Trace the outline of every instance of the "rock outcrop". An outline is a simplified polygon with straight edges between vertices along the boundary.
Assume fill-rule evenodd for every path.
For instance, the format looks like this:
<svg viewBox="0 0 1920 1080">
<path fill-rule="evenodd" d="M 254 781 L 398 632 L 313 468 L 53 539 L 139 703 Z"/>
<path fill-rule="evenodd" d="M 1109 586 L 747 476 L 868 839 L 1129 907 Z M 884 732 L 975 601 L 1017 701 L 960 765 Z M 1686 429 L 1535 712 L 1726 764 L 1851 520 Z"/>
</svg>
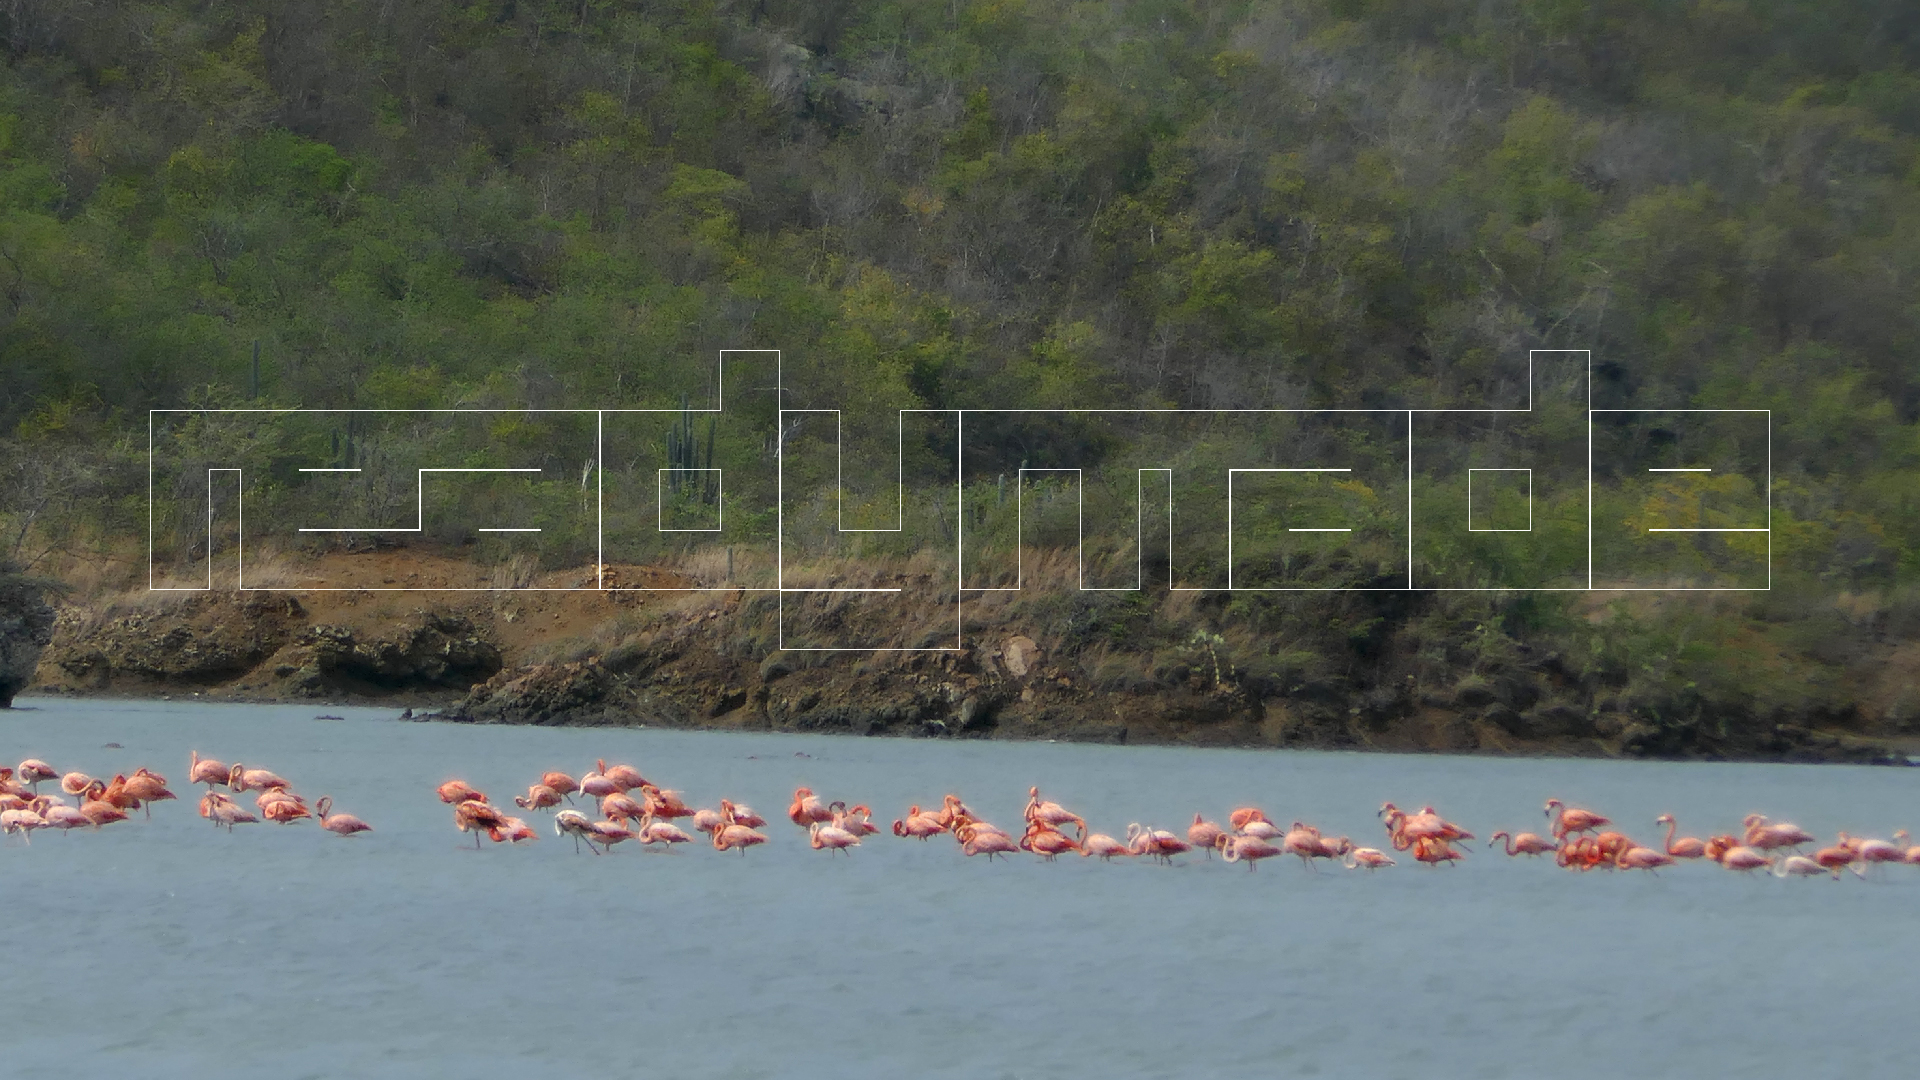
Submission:
<svg viewBox="0 0 1920 1080">
<path fill-rule="evenodd" d="M 44 598 L 44 589 L 30 579 L 12 571 L 11 567 L 0 565 L 0 708 L 10 708 L 15 696 L 33 677 L 42 654 L 53 637 L 56 614 Z"/>
</svg>

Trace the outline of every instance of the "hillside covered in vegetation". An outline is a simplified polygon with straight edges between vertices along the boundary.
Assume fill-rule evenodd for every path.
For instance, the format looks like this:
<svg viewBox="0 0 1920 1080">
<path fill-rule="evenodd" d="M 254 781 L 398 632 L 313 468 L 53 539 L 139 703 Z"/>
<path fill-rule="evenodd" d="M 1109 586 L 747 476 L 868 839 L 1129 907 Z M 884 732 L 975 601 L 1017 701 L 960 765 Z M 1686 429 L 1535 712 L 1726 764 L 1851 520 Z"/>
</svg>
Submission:
<svg viewBox="0 0 1920 1080">
<path fill-rule="evenodd" d="M 847 0 L 11 0 L 0 17 L 0 555 L 74 585 L 64 654 L 145 586 L 147 409 L 247 405 L 341 408 L 662 406 L 703 394 L 704 360 L 721 347 L 778 347 L 805 402 L 877 416 L 912 408 L 1413 408 L 1511 400 L 1513 361 L 1533 349 L 1593 349 L 1595 403 L 1610 408 L 1737 405 L 1772 410 L 1772 591 L 1672 597 L 1589 594 L 1079 594 L 1026 598 L 989 622 L 1032 638 L 1075 688 L 1104 695 L 1227 694 L 1241 711 L 1287 709 L 1303 742 L 1345 745 L 1437 709 L 1481 729 L 1590 738 L 1649 753 L 1786 753 L 1818 729 L 1903 739 L 1920 726 L 1920 8 L 1906 0 L 1424 0 L 853 2 Z M 758 679 L 766 614 L 747 602 L 717 648 Z M 578 568 L 584 551 L 555 548 L 509 577 Z M 1043 452 L 1012 447 L 967 466 L 990 477 Z"/>
</svg>

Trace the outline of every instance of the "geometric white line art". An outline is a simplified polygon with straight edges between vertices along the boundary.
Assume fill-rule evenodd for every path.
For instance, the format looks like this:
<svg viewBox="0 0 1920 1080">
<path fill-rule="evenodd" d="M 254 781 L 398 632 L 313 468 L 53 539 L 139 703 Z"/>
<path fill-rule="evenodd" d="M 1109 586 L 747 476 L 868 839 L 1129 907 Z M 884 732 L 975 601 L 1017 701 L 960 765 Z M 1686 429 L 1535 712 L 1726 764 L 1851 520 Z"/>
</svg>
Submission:
<svg viewBox="0 0 1920 1080">
<path fill-rule="evenodd" d="M 1077 589 L 1098 593 L 1146 589 L 1149 563 L 1166 562 L 1163 588 L 1195 592 L 1392 591 L 1762 591 L 1771 587 L 1771 411 L 1747 409 L 1593 409 L 1591 354 L 1584 350 L 1530 350 L 1524 406 L 1475 408 L 894 410 L 893 431 L 865 437 L 865 459 L 887 461 L 891 482 L 865 486 L 859 527 L 848 524 L 850 446 L 841 409 L 791 405 L 779 350 L 722 350 L 710 381 L 712 407 L 573 409 L 154 409 L 149 416 L 149 587 L 156 591 L 206 591 L 214 588 L 215 472 L 235 473 L 236 586 L 246 591 L 323 591 L 303 585 L 264 589 L 244 583 L 245 545 L 274 534 L 488 534 L 488 544 L 537 544 L 584 536 L 597 567 L 588 582 L 573 587 L 431 588 L 406 585 L 324 591 L 605 591 L 609 551 L 633 544 L 634 515 L 649 495 L 633 487 L 636 472 L 654 471 L 652 534 L 706 534 L 705 545 L 766 535 L 775 556 L 765 580 L 632 591 L 776 593 L 784 650 L 877 651 L 871 646 L 788 641 L 786 594 L 905 599 L 899 584 L 837 580 L 810 563 L 854 533 L 938 556 L 931 598 L 951 614 L 944 641 L 888 648 L 897 652 L 959 649 L 964 599 L 1030 588 L 1025 550 L 1037 522 L 1028 489 L 1046 475 L 1073 476 L 1075 502 L 1050 511 L 1052 545 L 1076 544 Z M 754 427 L 770 475 L 758 479 L 749 455 L 726 466 L 747 474 L 744 535 L 716 489 L 709 527 L 666 526 L 667 471 L 725 474 L 723 468 L 660 467 L 646 426 L 693 416 Z M 1585 461 L 1565 442 L 1541 492 L 1538 465 L 1507 469 L 1429 459 L 1467 436 L 1421 439 L 1423 425 L 1502 425 L 1539 409 L 1563 409 L 1570 425 L 1584 413 Z M 500 439 L 416 439 L 409 447 L 454 446 L 455 461 L 399 462 L 331 454 L 317 426 L 361 423 L 454 432 L 463 424 L 538 430 L 537 446 Z M 315 505 L 364 506 L 376 522 L 412 493 L 414 525 L 246 519 L 249 482 Z M 272 462 L 194 445 L 195 431 L 225 421 L 280 435 Z M 427 473 L 473 475 L 486 524 L 450 522 L 444 496 L 429 520 Z M 1504 474 L 1527 474 L 1527 523 L 1480 518 L 1474 489 Z M 169 566 L 205 545 L 205 584 L 186 586 L 159 580 L 161 473 L 166 473 Z M 1092 432 L 1147 459 L 1073 462 L 1077 442 L 1059 431 Z M 204 523 L 192 526 L 179 505 L 184 470 L 204 471 Z M 1584 531 L 1585 563 L 1523 571 L 1536 551 L 1577 551 Z M 1180 441 L 1192 425 L 1208 425 L 1210 458 L 1187 461 Z M 1448 576 L 1484 557 L 1507 569 L 1464 584 Z M 509 495 L 484 486 L 486 474 L 520 474 L 529 482 Z M 1242 566 L 1242 516 L 1261 530 L 1249 547 L 1262 572 Z M 729 376 L 729 359 L 771 364 L 771 377 Z M 1014 438 L 1032 441 L 1043 460 L 1012 466 Z M 1567 375 L 1537 397 L 1536 364 Z M 1090 582 L 1095 535 L 1103 548 L 1102 581 Z M 729 377 L 748 397 L 728 413 Z M 1579 384 L 1574 365 L 1585 366 L 1584 402 L 1566 392 Z M 1466 521 L 1443 504 L 1465 497 Z M 980 474 L 969 461 L 1007 461 Z M 1152 461 L 1160 444 L 1181 461 Z M 1100 490 L 1099 530 L 1093 530 L 1094 490 Z M 818 495 L 833 486 L 824 521 Z M 381 493 L 350 502 L 346 491 Z M 1149 433 L 1137 440 L 1099 432 Z"/>
</svg>

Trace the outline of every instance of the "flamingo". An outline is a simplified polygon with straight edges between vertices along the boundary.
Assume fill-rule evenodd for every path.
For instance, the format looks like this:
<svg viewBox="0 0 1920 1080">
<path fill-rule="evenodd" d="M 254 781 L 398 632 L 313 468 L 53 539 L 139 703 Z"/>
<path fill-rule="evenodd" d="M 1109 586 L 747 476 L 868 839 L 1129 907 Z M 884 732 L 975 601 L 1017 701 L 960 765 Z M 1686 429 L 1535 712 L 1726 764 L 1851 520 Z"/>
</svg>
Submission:
<svg viewBox="0 0 1920 1080">
<path fill-rule="evenodd" d="M 1633 846 L 1620 851 L 1613 862 L 1615 866 L 1622 869 L 1641 869 L 1652 872 L 1661 866 L 1669 866 L 1675 863 L 1674 857 L 1644 846 Z"/>
<path fill-rule="evenodd" d="M 512 843 L 533 842 L 537 841 L 537 833 L 523 820 L 516 817 L 505 817 L 500 829 L 501 837 L 495 837 L 496 841 L 502 838 Z"/>
<path fill-rule="evenodd" d="M 128 816 L 124 810 L 102 797 L 108 790 L 106 783 L 96 779 L 88 788 L 86 799 L 81 805 L 79 809 L 96 827 L 110 823 L 127 820 Z"/>
<path fill-rule="evenodd" d="M 1783 878 L 1790 876 L 1805 878 L 1825 873 L 1826 869 L 1813 859 L 1804 856 L 1792 855 L 1771 863 L 1771 872 L 1774 876 Z"/>
<path fill-rule="evenodd" d="M 810 788 L 800 787 L 795 790 L 793 800 L 787 813 L 790 820 L 797 826 L 803 829 L 809 828 L 812 824 L 832 821 L 832 814 L 821 802 Z"/>
<path fill-rule="evenodd" d="M 259 804 L 263 818 L 277 823 L 286 824 L 312 816 L 310 812 L 297 798 L 282 797 L 262 800 Z"/>
<path fill-rule="evenodd" d="M 624 792 L 640 787 L 649 786 L 645 778 L 631 765 L 619 764 L 609 767 L 600 759 L 596 764 L 601 773 Z"/>
<path fill-rule="evenodd" d="M 67 795 L 77 797 L 83 796 L 87 789 L 93 782 L 94 778 L 78 771 L 74 771 L 64 774 L 60 779 L 60 788 Z"/>
<path fill-rule="evenodd" d="M 1676 841 L 1677 821 L 1671 813 L 1659 815 L 1655 823 L 1669 826 L 1664 846 L 1665 854 L 1677 858 L 1693 859 L 1703 857 L 1706 853 L 1706 844 L 1698 838 L 1684 837 Z"/>
<path fill-rule="evenodd" d="M 1909 835 L 1906 829 L 1896 831 L 1893 835 L 1894 842 L 1906 848 L 1902 861 L 1911 865 L 1920 865 L 1920 845 L 1908 846 Z"/>
<path fill-rule="evenodd" d="M 1004 854 L 1010 855 L 1018 849 L 1007 834 L 991 827 L 970 822 L 955 829 L 955 835 L 968 858 L 978 854 L 986 854 L 991 862 L 995 855 Z"/>
<path fill-rule="evenodd" d="M 767 837 L 747 826 L 735 823 L 725 824 L 713 832 L 713 844 L 716 850 L 740 850 L 744 857 L 746 848 L 767 842 Z"/>
<path fill-rule="evenodd" d="M 766 826 L 766 820 L 744 804 L 734 804 L 728 803 L 730 819 L 733 823 L 743 825 L 749 828 L 756 829 Z"/>
<path fill-rule="evenodd" d="M 315 808 L 320 827 L 343 837 L 362 832 L 372 831 L 370 826 L 360 819 L 350 814 L 331 814 L 332 800 L 330 796 L 322 796 L 317 802 Z"/>
<path fill-rule="evenodd" d="M 1733 845 L 1723 849 L 1717 861 L 1725 868 L 1746 873 L 1770 865 L 1771 861 L 1767 855 L 1758 849 L 1743 845 Z"/>
<path fill-rule="evenodd" d="M 1796 825 L 1789 823 L 1771 823 L 1763 815 L 1751 814 L 1742 820 L 1746 830 L 1746 844 L 1762 850 L 1795 849 L 1805 844 L 1816 842 L 1816 838 Z"/>
<path fill-rule="evenodd" d="M 436 788 L 437 795 L 443 803 L 454 805 L 467 801 L 488 802 L 486 795 L 461 780 L 455 779 L 446 781 Z"/>
<path fill-rule="evenodd" d="M 1822 868 L 1831 872 L 1833 877 L 1837 880 L 1843 868 L 1850 869 L 1857 875 L 1864 875 L 1857 864 L 1859 856 L 1853 849 L 1842 844 L 1836 844 L 1816 851 L 1812 859 Z"/>
<path fill-rule="evenodd" d="M 1363 868 L 1371 871 L 1396 865 L 1394 860 L 1376 848 L 1353 848 L 1348 854 L 1344 864 L 1348 869 Z"/>
<path fill-rule="evenodd" d="M 1903 848 L 1884 840 L 1853 837 L 1844 832 L 1839 834 L 1840 843 L 1856 853 L 1863 868 L 1878 863 L 1895 863 L 1904 861 L 1906 853 Z"/>
<path fill-rule="evenodd" d="M 150 803 L 157 801 L 176 800 L 177 796 L 166 787 L 164 778 L 151 772 L 143 766 L 136 769 L 135 773 L 126 780 L 125 789 L 128 794 L 139 800 L 146 815 L 150 818 Z"/>
<path fill-rule="evenodd" d="M 917 804 L 911 806 L 905 818 L 893 821 L 892 831 L 896 836 L 917 838 L 924 842 L 928 837 L 945 831 L 947 825 L 936 815 L 923 812 Z"/>
<path fill-rule="evenodd" d="M 1080 843 L 1080 852 L 1083 857 L 1098 856 L 1109 862 L 1116 857 L 1129 857 L 1135 853 L 1125 844 L 1107 834 L 1091 833 Z"/>
<path fill-rule="evenodd" d="M 1204 849 L 1210 860 L 1217 838 L 1225 832 L 1218 824 L 1203 819 L 1202 815 L 1196 811 L 1193 822 L 1188 829 L 1188 840 L 1195 848 Z"/>
<path fill-rule="evenodd" d="M 692 838 L 669 821 L 655 821 L 649 817 L 643 820 L 637 835 L 642 845 L 665 844 L 670 848 L 672 844 L 690 842 Z"/>
<path fill-rule="evenodd" d="M 600 804 L 601 812 L 606 819 L 617 821 L 637 821 L 648 814 L 647 808 L 624 792 L 616 792 L 603 797 Z"/>
<path fill-rule="evenodd" d="M 592 832 L 592 821 L 582 812 L 570 808 L 557 812 L 553 823 L 556 835 L 569 835 L 574 838 L 576 853 L 579 853 L 579 840 Z M 601 853 L 589 843 L 589 848 L 596 856 Z"/>
<path fill-rule="evenodd" d="M 1231 827 L 1235 830 L 1244 830 L 1247 824 L 1257 821 L 1264 822 L 1268 821 L 1263 811 L 1257 807 L 1248 806 L 1235 809 L 1230 813 L 1229 820 Z"/>
<path fill-rule="evenodd" d="M 1226 861 L 1230 863 L 1246 861 L 1251 872 L 1256 866 L 1258 860 L 1282 854 L 1282 849 L 1260 837 L 1244 835 L 1236 837 L 1224 834 L 1216 840 L 1216 847 L 1220 849 Z"/>
<path fill-rule="evenodd" d="M 1508 856 L 1524 855 L 1537 857 L 1538 855 L 1558 851 L 1558 845 L 1530 832 L 1522 832 L 1516 836 L 1504 831 L 1493 833 L 1490 838 L 1489 847 L 1496 847 L 1503 838 L 1506 842 L 1505 849 Z"/>
<path fill-rule="evenodd" d="M 7 833 L 19 833 L 27 843 L 31 843 L 31 830 L 47 826 L 47 822 L 41 815 L 30 809 L 8 809 L 0 812 L 0 831 Z"/>
<path fill-rule="evenodd" d="M 1552 820 L 1551 833 L 1557 839 L 1563 839 L 1568 835 L 1591 831 L 1611 823 L 1610 819 L 1591 811 L 1566 806 L 1557 798 L 1549 798 L 1545 804 L 1545 813 Z"/>
<path fill-rule="evenodd" d="M 230 768 L 228 786 L 236 791 L 242 791 L 259 788 L 290 787 L 288 782 L 270 771 L 262 769 L 246 769 L 241 763 L 236 763 Z"/>
<path fill-rule="evenodd" d="M 1298 856 L 1309 870 L 1317 872 L 1317 868 L 1313 866 L 1312 859 L 1322 854 L 1320 832 L 1315 828 L 1296 821 L 1283 837 L 1281 845 L 1281 850 Z"/>
<path fill-rule="evenodd" d="M 60 774 L 45 762 L 38 759 L 29 758 L 19 763 L 15 773 L 19 781 L 28 784 L 33 793 L 37 795 L 37 784 L 43 781 L 60 779 Z"/>
<path fill-rule="evenodd" d="M 856 804 L 849 810 L 845 820 L 838 823 L 849 831 L 860 837 L 879 834 L 880 830 L 871 820 L 871 809 L 864 804 Z"/>
<path fill-rule="evenodd" d="M 481 845 L 481 836 L 483 832 L 498 843 L 502 839 L 501 829 L 506 823 L 506 817 L 500 811 L 488 804 L 476 799 L 470 799 L 457 803 L 454 807 L 454 820 L 457 828 L 463 832 L 471 832 L 475 837 L 477 850 Z"/>
<path fill-rule="evenodd" d="M 1029 828 L 1017 845 L 1021 848 L 1041 856 L 1048 861 L 1053 861 L 1057 855 L 1079 850 L 1079 842 L 1043 821 L 1036 819 L 1029 822 Z"/>
<path fill-rule="evenodd" d="M 860 840 L 854 833 L 837 825 L 814 822 L 809 829 L 809 841 L 812 848 L 816 850 L 826 849 L 831 854 L 859 845 Z"/>
<path fill-rule="evenodd" d="M 190 761 L 189 784 L 207 784 L 210 792 L 214 786 L 226 786 L 230 775 L 229 766 L 216 760 L 201 758 L 196 751 L 190 751 Z"/>
<path fill-rule="evenodd" d="M 515 796 L 514 801 L 517 807 L 524 809 L 537 810 L 555 807 L 562 803 L 562 795 L 555 789 L 543 783 L 531 785 L 526 796 Z"/>
<path fill-rule="evenodd" d="M 696 831 L 710 834 L 724 823 L 721 814 L 715 810 L 702 808 L 694 813 L 692 823 Z"/>
<path fill-rule="evenodd" d="M 1284 836 L 1284 832 L 1271 822 L 1262 819 L 1249 822 L 1239 830 L 1239 835 L 1255 837 L 1261 839 L 1270 840 Z"/>
<path fill-rule="evenodd" d="M 614 844 L 634 838 L 636 834 L 622 825 L 610 820 L 591 822 L 590 830 L 584 837 L 591 842 L 600 843 L 609 852 Z"/>
<path fill-rule="evenodd" d="M 118 809 L 129 811 L 140 808 L 142 802 L 127 789 L 128 777 L 124 774 L 116 774 L 110 782 L 103 785 L 101 791 L 96 797 Z M 95 784 L 102 784 L 96 779 Z"/>
<path fill-rule="evenodd" d="M 1129 848 L 1134 854 L 1150 856 L 1170 865 L 1173 855 L 1191 850 L 1191 845 L 1165 830 L 1159 830 L 1133 822 L 1128 828 L 1126 834 Z"/>
<path fill-rule="evenodd" d="M 1414 856 L 1417 861 L 1433 867 L 1461 859 L 1464 853 L 1453 847 L 1446 840 L 1420 840 L 1413 845 Z"/>
<path fill-rule="evenodd" d="M 656 817 L 669 820 L 692 816 L 695 811 L 684 803 L 678 791 L 661 789 L 651 784 L 643 784 L 639 788 L 648 812 Z"/>
<path fill-rule="evenodd" d="M 64 831 L 92 825 L 91 820 L 78 809 L 62 804 L 52 804 L 39 812 L 46 822 L 47 826 Z"/>
<path fill-rule="evenodd" d="M 202 799 L 200 805 L 200 812 L 217 826 L 225 826 L 230 833 L 234 824 L 258 823 L 259 818 L 239 806 L 227 796 L 210 790 Z M 96 826 L 101 822 L 96 820 Z"/>
<path fill-rule="evenodd" d="M 623 789 L 603 772 L 596 770 L 585 774 L 580 778 L 578 791 L 597 800 L 612 794 L 623 793 Z"/>
<path fill-rule="evenodd" d="M 581 790 L 578 781 L 565 772 L 555 770 L 544 772 L 539 783 L 571 802 L 571 793 Z"/>
<path fill-rule="evenodd" d="M 1040 800 L 1039 790 L 1036 786 L 1029 789 L 1029 802 L 1025 810 L 1025 817 L 1030 821 L 1040 821 L 1055 829 L 1067 824 L 1073 824 L 1082 838 L 1086 832 L 1084 819 L 1054 802 Z"/>
<path fill-rule="evenodd" d="M 945 827 L 952 828 L 960 818 L 974 818 L 971 810 L 965 806 L 956 794 L 950 793 L 943 797 L 943 803 L 942 810 L 936 815 Z"/>
</svg>

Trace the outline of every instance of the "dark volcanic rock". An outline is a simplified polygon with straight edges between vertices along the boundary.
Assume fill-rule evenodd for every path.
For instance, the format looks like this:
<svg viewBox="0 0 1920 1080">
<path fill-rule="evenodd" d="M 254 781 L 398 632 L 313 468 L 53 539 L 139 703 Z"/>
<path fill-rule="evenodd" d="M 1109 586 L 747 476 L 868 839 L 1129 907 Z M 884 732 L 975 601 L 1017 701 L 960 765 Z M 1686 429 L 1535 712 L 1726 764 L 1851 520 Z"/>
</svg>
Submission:
<svg viewBox="0 0 1920 1080">
<path fill-rule="evenodd" d="M 637 691 L 624 679 L 592 659 L 578 662 L 540 664 L 510 672 L 502 672 L 471 690 L 464 700 L 443 713 L 446 719 L 474 722 L 549 725 L 625 725 L 637 723 L 689 724 L 692 716 L 676 704 Z"/>
<path fill-rule="evenodd" d="M 45 601 L 42 588 L 25 578 L 10 572 L 10 567 L 0 564 L 0 708 L 10 708 L 15 695 L 32 679 L 42 653 L 52 638 L 55 619 L 53 610 Z"/>
<path fill-rule="evenodd" d="M 50 652 L 48 658 L 60 674 L 82 688 L 103 688 L 125 679 L 175 685 L 210 686 L 242 676 L 283 647 L 305 614 L 298 602 L 289 597 L 208 594 L 120 614 L 67 640 Z"/>
<path fill-rule="evenodd" d="M 387 690 L 426 688 L 466 688 L 490 678 L 502 669 L 500 649 L 478 632 L 471 621 L 461 616 L 423 611 L 388 635 L 361 641 L 352 631 L 338 626 L 316 625 L 300 633 L 289 656 L 281 658 L 280 669 L 293 668 L 286 675 L 292 688 L 308 693 L 365 687 Z"/>
</svg>

